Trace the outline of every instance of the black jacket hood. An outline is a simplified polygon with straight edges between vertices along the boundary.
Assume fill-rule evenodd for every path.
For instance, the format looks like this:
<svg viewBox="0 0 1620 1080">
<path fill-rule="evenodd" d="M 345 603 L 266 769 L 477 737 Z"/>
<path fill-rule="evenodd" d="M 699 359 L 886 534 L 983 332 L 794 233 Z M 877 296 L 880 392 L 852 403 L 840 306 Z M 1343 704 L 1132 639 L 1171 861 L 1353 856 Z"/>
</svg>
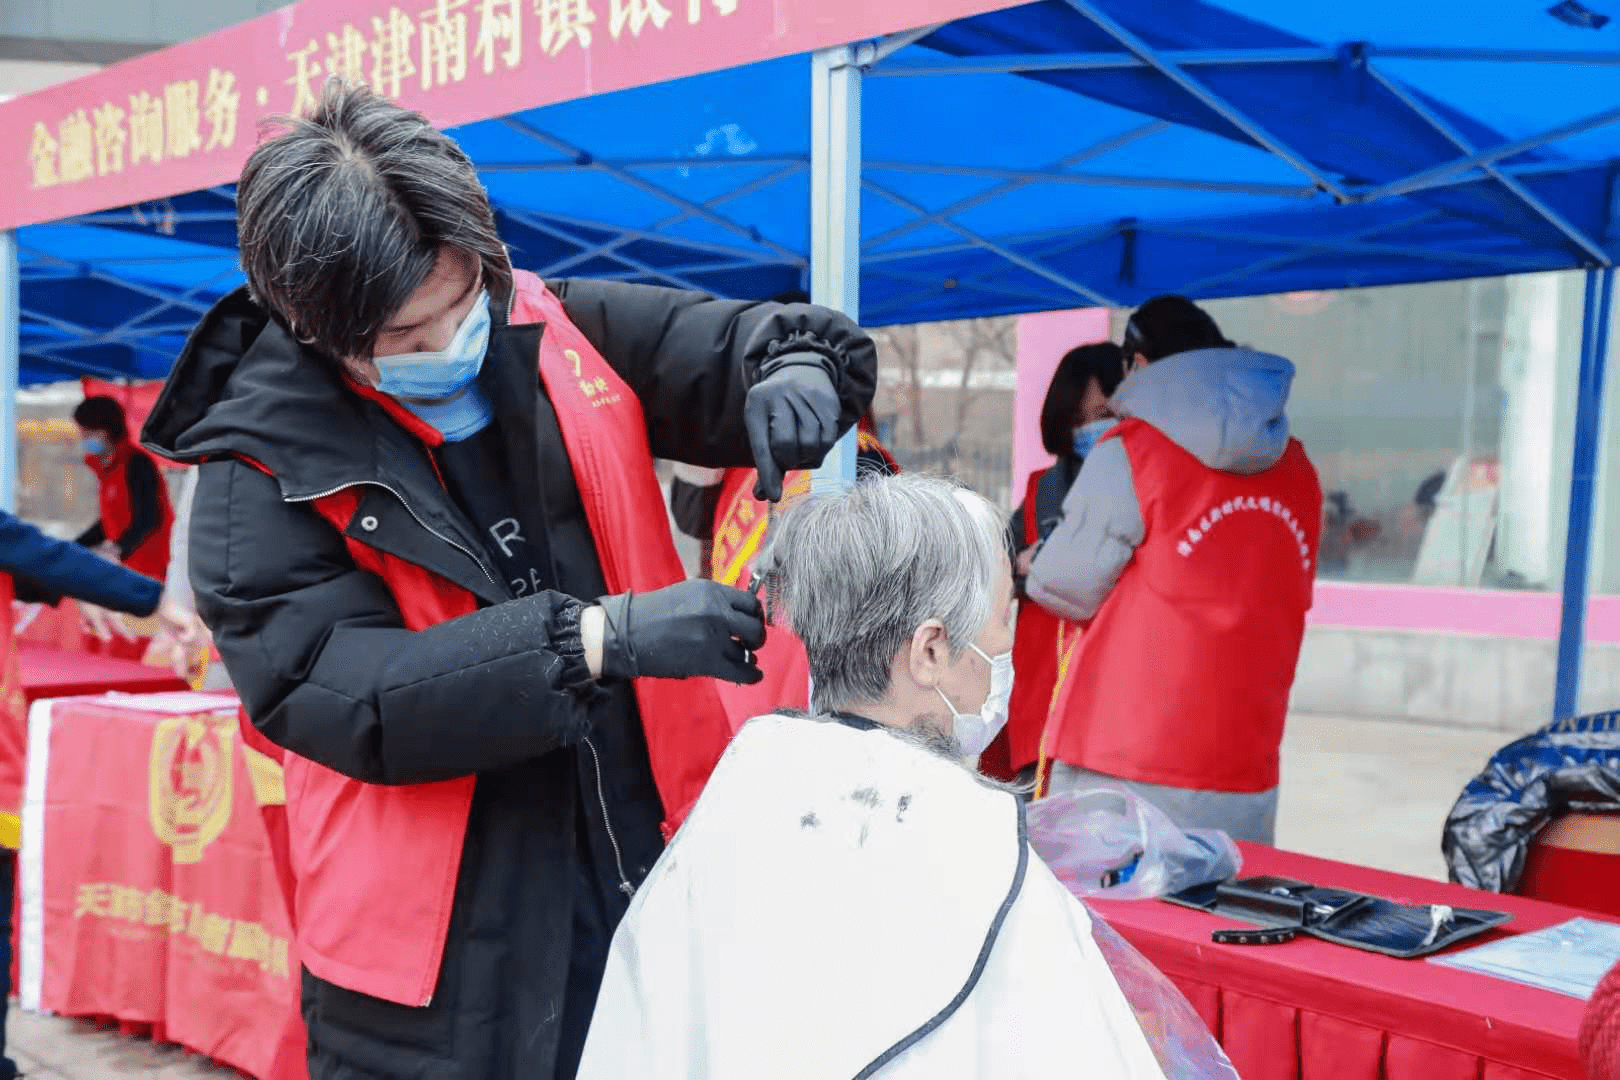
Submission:
<svg viewBox="0 0 1620 1080">
<path fill-rule="evenodd" d="M 274 475 L 288 498 L 306 498 L 346 484 L 367 481 L 390 471 L 382 466 L 389 453 L 384 444 L 410 439 L 378 403 L 356 392 L 337 364 L 299 344 L 288 331 L 250 298 L 245 286 L 222 299 L 191 332 L 140 435 L 145 448 L 172 461 L 195 464 L 216 457 L 235 456 L 256 462 Z M 503 313 L 496 310 L 491 331 L 491 353 L 507 334 L 520 334 L 527 328 L 507 326 Z"/>
<path fill-rule="evenodd" d="M 348 474 L 377 463 L 369 412 L 379 407 L 349 389 L 337 366 L 301 346 L 241 289 L 220 300 L 191 333 L 142 431 L 142 443 L 153 452 L 176 462 L 192 463 L 228 455 L 244 457 L 265 466 L 279 479 L 286 494 L 312 494 L 301 489 L 323 477 Z"/>
</svg>

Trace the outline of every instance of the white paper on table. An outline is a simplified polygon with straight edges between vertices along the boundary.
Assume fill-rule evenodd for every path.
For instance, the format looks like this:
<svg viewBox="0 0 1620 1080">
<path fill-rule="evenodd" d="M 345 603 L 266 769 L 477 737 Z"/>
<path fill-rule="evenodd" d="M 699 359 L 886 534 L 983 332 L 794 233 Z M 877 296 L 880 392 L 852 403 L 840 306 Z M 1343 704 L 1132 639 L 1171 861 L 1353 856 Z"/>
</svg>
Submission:
<svg viewBox="0 0 1620 1080">
<path fill-rule="evenodd" d="M 1620 925 L 1586 918 L 1578 918 L 1537 931 L 1517 935 L 1452 954 L 1428 958 L 1431 963 L 1472 971 L 1586 1000 L 1590 998 L 1600 980 L 1620 959 Z"/>
<path fill-rule="evenodd" d="M 188 691 L 169 691 L 153 693 L 132 694 L 119 692 L 110 692 L 101 696 L 100 703 L 134 711 L 178 714 L 228 710 L 234 712 L 238 706 L 237 698 L 229 694 Z"/>
</svg>

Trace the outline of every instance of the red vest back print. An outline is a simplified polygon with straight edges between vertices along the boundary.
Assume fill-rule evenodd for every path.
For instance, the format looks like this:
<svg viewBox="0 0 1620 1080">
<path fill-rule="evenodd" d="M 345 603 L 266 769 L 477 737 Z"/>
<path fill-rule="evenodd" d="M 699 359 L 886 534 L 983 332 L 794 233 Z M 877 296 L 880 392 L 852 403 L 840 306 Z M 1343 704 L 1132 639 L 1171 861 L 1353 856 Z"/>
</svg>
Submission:
<svg viewBox="0 0 1620 1080">
<path fill-rule="evenodd" d="M 128 467 L 132 456 L 146 452 L 126 440 L 114 448 L 110 462 L 104 463 L 98 455 L 87 455 L 84 460 L 98 478 L 100 519 L 107 538 L 114 541 L 127 529 L 133 517 L 128 485 Z M 157 527 L 123 563 L 127 568 L 160 581 L 166 577 L 174 515 L 162 473 L 153 465 L 158 477 L 159 520 Z"/>
<path fill-rule="evenodd" d="M 1311 600 L 1323 500 L 1317 475 L 1298 440 L 1291 439 L 1280 461 L 1264 472 L 1247 476 L 1210 469 L 1150 424 L 1127 419 L 1106 436 L 1124 441 L 1145 526 L 1144 539 L 1082 639 L 1071 677 L 1053 708 L 1046 735 L 1048 753 L 1056 760 L 1124 779 L 1188 789 L 1253 793 L 1277 786 L 1279 753 L 1289 697 Z"/>
<path fill-rule="evenodd" d="M 284 761 L 290 874 L 301 960 L 316 976 L 338 985 L 399 1004 L 425 1005 L 438 979 L 475 777 L 422 785 L 386 786 L 361 783 L 287 752 Z M 516 273 L 513 324 L 543 322 L 538 373 L 556 413 L 610 592 L 648 591 L 683 580 L 647 441 L 643 412 L 634 394 L 568 319 L 560 303 L 533 274 Z M 730 729 L 712 680 L 640 680 L 634 686 L 654 776 L 666 811 L 665 834 L 670 835 L 689 810 L 729 741 Z M 417 631 L 476 609 L 474 596 L 420 567 L 347 538 L 356 565 L 381 577 L 395 598 L 408 628 Z M 346 530 L 359 505 L 359 494 L 347 489 L 316 501 L 316 508 L 337 530 Z M 409 849 L 409 861 L 391 855 Z"/>
</svg>

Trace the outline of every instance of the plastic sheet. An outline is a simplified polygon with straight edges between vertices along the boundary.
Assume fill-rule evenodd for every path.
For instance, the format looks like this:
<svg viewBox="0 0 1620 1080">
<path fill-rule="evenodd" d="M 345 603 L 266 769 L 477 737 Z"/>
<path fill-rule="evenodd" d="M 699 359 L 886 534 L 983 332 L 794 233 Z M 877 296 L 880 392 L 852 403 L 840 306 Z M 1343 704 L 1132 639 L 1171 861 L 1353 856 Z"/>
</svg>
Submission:
<svg viewBox="0 0 1620 1080">
<path fill-rule="evenodd" d="M 1228 835 L 1218 830 L 1182 830 L 1154 805 L 1126 790 L 1100 788 L 1054 795 L 1034 802 L 1028 809 L 1028 837 L 1036 851 L 1071 892 L 1080 897 L 1094 896 L 1122 900 L 1160 897 L 1212 881 L 1235 877 L 1241 868 L 1241 855 Z"/>
<path fill-rule="evenodd" d="M 1498 892 L 1510 892 L 1518 886 L 1531 840 L 1558 815 L 1573 812 L 1589 813 L 1620 812 L 1620 711 L 1556 722 L 1499 750 L 1491 759 L 1486 769 L 1466 786 L 1448 816 L 1442 846 L 1452 880 L 1466 886 Z"/>
<path fill-rule="evenodd" d="M 1178 988 L 1097 914 L 1092 912 L 1093 937 L 1136 1016 L 1167 1080 L 1240 1080 L 1236 1071 L 1187 998 Z"/>
<path fill-rule="evenodd" d="M 1125 900 L 1157 897 L 1238 874 L 1242 859 L 1230 838 L 1220 830 L 1180 830 L 1164 813 L 1135 794 L 1121 789 L 1093 789 L 1052 796 L 1033 803 L 1027 810 L 1027 833 L 1033 847 L 1073 895 Z M 1238 1075 L 1200 1017 L 1180 990 L 1094 911 L 1090 914 L 1093 936 L 1138 1021 L 1167 1080 L 1238 1080 Z"/>
</svg>

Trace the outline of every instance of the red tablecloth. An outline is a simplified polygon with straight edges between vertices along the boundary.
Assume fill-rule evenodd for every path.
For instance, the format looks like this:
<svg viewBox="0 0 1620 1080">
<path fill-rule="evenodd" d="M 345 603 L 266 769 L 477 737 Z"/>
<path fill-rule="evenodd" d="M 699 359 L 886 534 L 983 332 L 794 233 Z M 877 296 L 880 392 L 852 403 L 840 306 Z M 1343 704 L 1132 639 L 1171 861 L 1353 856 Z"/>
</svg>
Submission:
<svg viewBox="0 0 1620 1080">
<path fill-rule="evenodd" d="M 114 691 L 133 693 L 147 693 L 186 689 L 185 684 L 170 671 L 129 661 L 72 652 L 22 642 L 18 648 L 22 687 L 29 702 L 45 698 L 79 696 Z"/>
<path fill-rule="evenodd" d="M 298 962 L 260 808 L 282 800 L 280 769 L 242 747 L 234 697 L 185 693 L 53 701 L 33 708 L 19 860 L 19 995 L 24 1006 L 67 1015 L 114 1019 L 266 1080 L 301 1080 L 305 1075 L 296 993 Z"/>
<path fill-rule="evenodd" d="M 1278 946 L 1216 946 L 1209 941 L 1212 930 L 1239 924 L 1161 901 L 1093 902 L 1093 907 L 1184 990 L 1222 1043 L 1245 1080 L 1581 1080 L 1576 1041 L 1584 1001 L 1418 960 L 1400 960 L 1304 938 Z M 1244 844 L 1244 875 L 1281 875 L 1326 886 L 1342 887 L 1413 903 L 1439 903 L 1512 912 L 1504 932 L 1526 932 L 1590 914 L 1522 898 L 1481 893 L 1450 885 Z"/>
</svg>

